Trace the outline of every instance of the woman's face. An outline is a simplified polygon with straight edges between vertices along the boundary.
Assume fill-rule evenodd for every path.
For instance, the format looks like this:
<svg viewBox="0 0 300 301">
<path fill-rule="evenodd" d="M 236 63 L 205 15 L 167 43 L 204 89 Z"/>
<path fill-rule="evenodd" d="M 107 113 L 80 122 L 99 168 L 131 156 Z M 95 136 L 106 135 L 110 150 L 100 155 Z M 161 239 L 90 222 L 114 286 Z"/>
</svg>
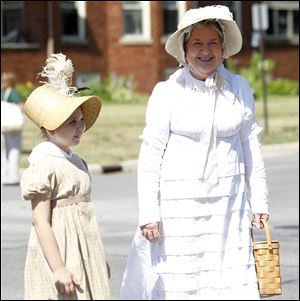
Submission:
<svg viewBox="0 0 300 301">
<path fill-rule="evenodd" d="M 49 140 L 58 146 L 62 149 L 67 152 L 71 146 L 74 146 L 79 144 L 82 135 L 86 128 L 82 112 L 79 106 L 73 113 L 60 127 L 56 129 L 51 131 L 47 130 Z"/>
<path fill-rule="evenodd" d="M 200 80 L 205 80 L 210 74 L 214 72 L 217 67 L 222 63 L 223 59 L 223 52 L 221 42 L 217 32 L 213 28 L 209 27 L 199 26 L 193 27 L 193 29 L 190 37 L 186 43 L 185 48 L 186 59 L 191 71 L 192 75 L 196 78 Z"/>
</svg>

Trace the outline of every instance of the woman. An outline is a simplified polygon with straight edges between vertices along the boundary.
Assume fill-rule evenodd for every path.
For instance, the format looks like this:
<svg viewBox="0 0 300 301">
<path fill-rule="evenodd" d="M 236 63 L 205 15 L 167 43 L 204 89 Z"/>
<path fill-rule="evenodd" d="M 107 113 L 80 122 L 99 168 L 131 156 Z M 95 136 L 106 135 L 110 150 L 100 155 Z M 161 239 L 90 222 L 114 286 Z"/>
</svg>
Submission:
<svg viewBox="0 0 300 301">
<path fill-rule="evenodd" d="M 4 185 L 19 185 L 19 171 L 20 173 L 19 164 L 21 152 L 22 132 L 21 127 L 17 129 L 12 129 L 8 131 L 4 131 L 1 126 L 1 140 L 3 148 L 3 152 L 1 152 L 1 155 L 4 167 L 3 177 L 2 181 Z M 21 97 L 15 87 L 16 85 L 16 79 L 14 74 L 9 72 L 3 72 L 1 79 L 1 102 L 5 102 L 17 104 L 22 111 Z M 14 118 L 14 116 L 11 117 Z"/>
<path fill-rule="evenodd" d="M 257 123 L 254 108 L 254 100 L 249 86 L 242 76 L 230 74 L 223 66 L 223 60 L 239 52 L 242 45 L 241 34 L 227 7 L 223 6 L 209 6 L 187 11 L 179 25 L 177 31 L 168 38 L 166 45 L 166 51 L 178 60 L 182 66 L 166 81 L 157 84 L 149 100 L 146 116 L 146 126 L 141 137 L 142 141 L 138 165 L 139 227 L 133 242 L 123 279 L 121 290 L 121 299 L 161 299 L 165 300 L 212 299 L 259 299 L 257 280 L 251 246 L 250 225 L 251 218 L 248 214 L 252 211 L 254 224 L 261 228 L 261 219 L 268 220 L 268 193 L 265 170 L 260 149 L 259 135 L 262 129 Z"/>
</svg>

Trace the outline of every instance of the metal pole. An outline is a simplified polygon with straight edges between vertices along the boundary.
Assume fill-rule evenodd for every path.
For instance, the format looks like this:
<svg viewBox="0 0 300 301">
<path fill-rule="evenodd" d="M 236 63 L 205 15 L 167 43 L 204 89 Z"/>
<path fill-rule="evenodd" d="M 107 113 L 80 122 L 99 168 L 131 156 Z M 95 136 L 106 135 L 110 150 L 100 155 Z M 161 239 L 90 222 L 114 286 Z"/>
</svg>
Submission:
<svg viewBox="0 0 300 301">
<path fill-rule="evenodd" d="M 264 121 L 264 129 L 266 134 L 270 133 L 269 132 L 268 123 L 268 118 L 267 99 L 267 93 L 265 75 L 264 56 L 264 32 L 262 28 L 262 15 L 261 8 L 260 6 L 258 10 L 259 18 L 259 32 L 260 40 L 259 45 L 261 61 L 261 75 L 262 83 L 263 101 Z"/>
<path fill-rule="evenodd" d="M 47 6 L 48 24 L 48 32 L 47 49 L 47 57 L 49 57 L 53 52 L 54 54 L 54 46 L 53 29 L 53 13 L 52 2 L 54 1 L 47 1 Z"/>
</svg>

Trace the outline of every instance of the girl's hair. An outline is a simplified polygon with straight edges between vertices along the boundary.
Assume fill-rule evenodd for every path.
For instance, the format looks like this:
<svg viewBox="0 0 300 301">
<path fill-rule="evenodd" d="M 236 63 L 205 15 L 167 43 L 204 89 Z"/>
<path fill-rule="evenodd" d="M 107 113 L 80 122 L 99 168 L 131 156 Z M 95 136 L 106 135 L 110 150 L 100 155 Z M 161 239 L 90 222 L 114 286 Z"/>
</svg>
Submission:
<svg viewBox="0 0 300 301">
<path fill-rule="evenodd" d="M 217 33 L 223 49 L 225 38 L 225 34 L 223 26 L 217 19 L 207 19 L 194 24 L 190 26 L 189 30 L 185 33 L 184 38 L 184 44 L 186 44 L 190 37 L 193 29 L 196 27 L 210 27 L 214 29 Z"/>
<path fill-rule="evenodd" d="M 49 137 L 47 133 L 45 128 L 43 126 L 42 128 L 41 126 L 40 131 L 38 135 L 34 140 L 34 145 L 36 145 L 40 143 L 45 141 L 49 141 Z"/>
</svg>

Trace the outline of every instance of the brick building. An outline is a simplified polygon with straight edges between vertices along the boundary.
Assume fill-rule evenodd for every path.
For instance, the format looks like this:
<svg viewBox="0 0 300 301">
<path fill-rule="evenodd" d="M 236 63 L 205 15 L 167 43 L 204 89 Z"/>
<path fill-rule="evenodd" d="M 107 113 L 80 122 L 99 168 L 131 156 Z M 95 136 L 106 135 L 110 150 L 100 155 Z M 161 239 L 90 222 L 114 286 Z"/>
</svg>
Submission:
<svg viewBox="0 0 300 301">
<path fill-rule="evenodd" d="M 164 44 L 169 34 L 176 30 L 178 21 L 187 9 L 208 5 L 212 3 L 211 1 L 1 1 L 1 71 L 14 71 L 19 82 L 31 81 L 37 83 L 36 77 L 49 53 L 63 53 L 72 60 L 76 71 L 75 78 L 77 85 L 81 85 L 92 77 L 103 78 L 111 74 L 132 76 L 136 85 L 136 91 L 150 93 L 156 82 L 164 79 L 179 64 L 164 51 Z M 275 77 L 299 80 L 299 1 L 263 1 L 268 4 L 269 27 L 265 34 L 265 57 L 275 60 L 276 66 L 274 73 Z M 243 38 L 243 47 L 240 53 L 233 57 L 238 67 L 248 65 L 253 48 L 251 45 L 252 37 L 251 5 L 256 1 L 213 1 L 214 4 L 228 5 L 233 13 L 241 29 Z"/>
</svg>

